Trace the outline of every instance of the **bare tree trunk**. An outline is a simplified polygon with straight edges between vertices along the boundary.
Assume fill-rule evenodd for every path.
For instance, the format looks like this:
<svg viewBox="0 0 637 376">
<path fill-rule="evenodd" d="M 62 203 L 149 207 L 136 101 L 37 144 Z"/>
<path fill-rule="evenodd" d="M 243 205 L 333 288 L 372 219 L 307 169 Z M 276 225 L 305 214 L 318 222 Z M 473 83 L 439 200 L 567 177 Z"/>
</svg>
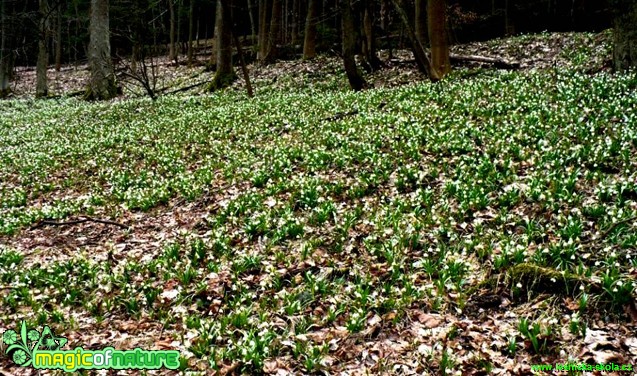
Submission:
<svg viewBox="0 0 637 376">
<path fill-rule="evenodd" d="M 291 41 L 292 45 L 298 44 L 299 25 L 300 21 L 300 0 L 292 0 L 293 2 L 292 10 L 291 35 Z"/>
<path fill-rule="evenodd" d="M 200 46 L 199 31 L 200 33 L 200 17 L 198 14 L 197 18 L 196 31 L 195 37 L 195 41 L 197 48 Z"/>
<path fill-rule="evenodd" d="M 38 47 L 38 55 L 36 73 L 36 97 L 39 98 L 48 96 L 48 85 L 47 70 L 49 57 L 47 45 L 49 33 L 49 9 L 47 0 L 39 0 L 40 24 Z"/>
<path fill-rule="evenodd" d="M 137 41 L 133 42 L 131 57 L 131 69 L 133 72 L 137 71 L 137 65 L 139 60 L 141 47 L 140 47 L 138 42 Z"/>
<path fill-rule="evenodd" d="M 73 61 L 75 62 L 75 66 L 77 69 L 78 59 L 78 43 L 80 32 L 79 22 L 80 18 L 79 14 L 78 3 L 74 1 L 73 3 L 74 7 L 75 15 L 75 28 L 74 49 L 74 56 Z"/>
<path fill-rule="evenodd" d="M 280 41 L 284 44 L 288 42 L 288 37 L 290 29 L 289 28 L 289 0 L 284 0 L 282 10 L 282 24 Z"/>
<path fill-rule="evenodd" d="M 257 33 L 256 29 L 256 25 L 253 12 L 253 0 L 247 0 L 248 10 L 248 12 L 250 23 L 251 28 L 252 44 L 256 38 Z"/>
<path fill-rule="evenodd" d="M 615 70 L 620 71 L 625 70 L 631 67 L 637 67 L 637 3 L 633 0 L 615 0 L 614 37 L 614 46 L 613 57 Z"/>
<path fill-rule="evenodd" d="M 194 30 L 194 6 L 195 0 L 190 0 L 189 9 L 189 23 L 188 46 L 188 53 L 187 51 L 188 66 L 192 66 L 194 54 L 193 40 Z"/>
<path fill-rule="evenodd" d="M 278 50 L 277 50 L 280 39 L 281 26 L 282 20 L 282 15 L 283 5 L 282 0 L 272 0 L 272 14 L 270 22 L 270 27 L 267 47 L 267 51 L 264 57 L 264 62 L 269 63 L 274 62 L 278 56 Z"/>
<path fill-rule="evenodd" d="M 392 42 L 389 28 L 391 23 L 391 16 L 390 18 L 391 13 L 390 9 L 389 0 L 380 0 L 380 27 L 382 31 L 384 37 L 388 38 L 388 46 L 389 58 L 392 59 L 393 57 L 393 42 Z"/>
<path fill-rule="evenodd" d="M 409 18 L 404 8 L 401 0 L 392 0 L 397 12 L 401 19 L 405 30 L 406 31 L 412 45 L 414 56 L 417 64 L 420 71 L 424 73 L 433 81 L 438 81 L 440 78 L 435 70 L 431 69 L 431 62 L 410 24 Z"/>
<path fill-rule="evenodd" d="M 117 95 L 117 88 L 115 82 L 114 70 L 111 58 L 110 36 L 109 23 L 109 0 L 91 0 L 90 21 L 90 25 L 89 29 L 90 33 L 89 52 L 88 56 L 89 60 L 90 76 L 89 86 L 86 96 L 87 99 L 95 99 L 100 100 L 111 99 Z"/>
<path fill-rule="evenodd" d="M 180 54 L 186 54 L 186 50 L 182 41 L 181 37 L 182 33 L 181 28 L 182 26 L 180 14 L 182 14 L 183 0 L 177 0 L 176 21 L 176 34 L 175 38 L 176 48 L 176 55 L 175 59 L 177 60 L 175 62 L 176 64 Z"/>
<path fill-rule="evenodd" d="M 365 89 L 367 84 L 356 64 L 355 58 L 356 40 L 356 31 L 355 29 L 350 0 L 340 0 L 342 28 L 342 52 L 345 71 L 352 90 L 359 91 Z"/>
<path fill-rule="evenodd" d="M 61 69 L 62 47 L 62 6 L 63 2 L 59 2 L 56 14 L 57 18 L 56 23 L 55 51 L 55 68 L 58 73 Z"/>
<path fill-rule="evenodd" d="M 174 6 L 174 0 L 168 0 L 168 5 L 170 16 L 170 28 L 169 35 L 170 39 L 169 44 L 169 59 L 177 64 L 177 54 L 175 46 L 175 39 L 176 35 L 175 31 L 176 27 L 176 18 Z"/>
<path fill-rule="evenodd" d="M 11 92 L 10 85 L 10 80 L 13 63 L 13 52 L 11 48 L 11 41 L 12 37 L 10 34 L 9 18 L 6 7 L 8 0 L 0 0 L 0 98 L 5 98 Z"/>
<path fill-rule="evenodd" d="M 509 5 L 509 0 L 505 0 L 504 14 L 505 22 L 505 35 L 509 36 L 514 34 L 514 25 L 510 22 Z"/>
<path fill-rule="evenodd" d="M 263 62 L 267 54 L 268 46 L 268 18 L 269 0 L 259 0 L 259 20 L 258 53 L 258 59 Z"/>
<path fill-rule="evenodd" d="M 428 0 L 428 21 L 429 37 L 431 44 L 431 65 L 435 75 L 441 79 L 451 71 L 449 52 L 449 48 L 446 30 L 446 0 Z"/>
<path fill-rule="evenodd" d="M 415 0 L 415 32 L 418 39 L 423 46 L 427 46 L 428 42 L 427 14 L 426 10 L 427 6 L 427 0 Z"/>
<path fill-rule="evenodd" d="M 243 75 L 246 86 L 247 93 L 250 98 L 254 96 L 253 90 L 246 63 L 244 57 L 243 52 L 243 48 L 238 38 L 234 32 L 232 34 L 234 44 L 237 49 L 238 54 Z"/>
<path fill-rule="evenodd" d="M 304 45 L 303 54 L 303 59 L 313 59 L 316 55 L 316 45 L 317 23 L 319 0 L 309 0 L 308 9 L 305 28 Z"/>
<path fill-rule="evenodd" d="M 68 20 L 67 21 L 67 61 L 70 63 L 72 60 L 72 49 L 73 51 L 71 37 L 72 36 L 71 31 L 71 25 L 72 21 L 70 19 Z"/>
<path fill-rule="evenodd" d="M 233 69 L 232 62 L 232 0 L 217 0 L 217 10 L 216 21 L 217 30 L 216 34 L 217 56 L 216 73 L 210 86 L 210 92 L 227 87 L 236 79 L 236 75 Z"/>
<path fill-rule="evenodd" d="M 363 52 L 364 52 L 365 59 L 372 70 L 378 70 L 382 65 L 382 63 L 378 57 L 376 51 L 376 43 L 374 31 L 374 1 L 370 0 L 364 0 L 363 3 L 364 7 L 363 16 L 363 24 L 364 46 Z"/>
<path fill-rule="evenodd" d="M 219 12 L 222 7 L 218 4 L 219 0 L 214 0 L 217 4 L 215 8 L 215 20 L 213 28 L 213 35 L 211 43 L 211 50 L 212 52 L 210 58 L 210 65 L 216 68 L 218 52 L 219 47 L 218 44 L 218 34 L 220 33 L 219 29 L 222 24 L 218 22 L 220 17 Z M 206 24 L 207 26 L 207 21 Z"/>
</svg>

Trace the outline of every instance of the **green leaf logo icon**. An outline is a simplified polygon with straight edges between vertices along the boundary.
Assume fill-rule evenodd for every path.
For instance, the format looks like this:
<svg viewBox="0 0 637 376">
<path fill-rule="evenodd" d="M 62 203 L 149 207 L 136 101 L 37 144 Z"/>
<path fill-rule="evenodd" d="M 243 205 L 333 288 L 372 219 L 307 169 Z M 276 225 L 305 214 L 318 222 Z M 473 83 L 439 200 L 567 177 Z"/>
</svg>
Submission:
<svg viewBox="0 0 637 376">
<path fill-rule="evenodd" d="M 17 333 L 13 330 L 8 330 L 4 332 L 3 337 L 3 342 L 7 345 L 13 345 L 17 340 Z"/>
<path fill-rule="evenodd" d="M 38 349 L 43 348 L 50 350 L 58 350 L 67 343 L 67 339 L 63 337 L 56 337 L 49 327 L 45 326 L 42 332 L 34 329 L 29 329 L 23 320 L 18 331 L 14 330 L 6 330 L 2 335 L 2 341 L 7 347 L 4 352 L 10 356 L 14 363 L 20 366 L 26 367 L 30 366 L 33 360 L 33 355 Z"/>
<path fill-rule="evenodd" d="M 18 350 L 14 352 L 13 357 L 13 361 L 18 365 L 23 365 L 27 360 L 27 355 L 25 351 L 23 350 Z"/>
</svg>

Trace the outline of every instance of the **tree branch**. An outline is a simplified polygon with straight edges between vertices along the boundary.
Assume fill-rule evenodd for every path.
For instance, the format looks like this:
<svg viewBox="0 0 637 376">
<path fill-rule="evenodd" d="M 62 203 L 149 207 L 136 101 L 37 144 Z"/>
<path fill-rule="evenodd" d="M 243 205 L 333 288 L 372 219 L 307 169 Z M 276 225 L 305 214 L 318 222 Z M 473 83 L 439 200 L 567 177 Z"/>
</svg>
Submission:
<svg viewBox="0 0 637 376">
<path fill-rule="evenodd" d="M 45 219 L 40 221 L 34 225 L 30 228 L 31 230 L 47 225 L 54 226 L 73 225 L 88 222 L 103 223 L 101 224 L 113 225 L 125 229 L 129 229 L 129 226 L 125 225 L 121 223 L 109 220 L 94 218 L 86 216 L 80 219 L 63 222 L 59 222 Z"/>
</svg>

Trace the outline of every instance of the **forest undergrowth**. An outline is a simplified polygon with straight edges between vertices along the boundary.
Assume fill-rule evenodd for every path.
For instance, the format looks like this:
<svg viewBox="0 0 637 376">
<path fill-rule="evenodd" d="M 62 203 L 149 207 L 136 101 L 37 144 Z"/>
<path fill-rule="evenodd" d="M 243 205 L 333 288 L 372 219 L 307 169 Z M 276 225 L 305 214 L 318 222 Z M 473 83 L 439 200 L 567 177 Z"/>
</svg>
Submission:
<svg viewBox="0 0 637 376">
<path fill-rule="evenodd" d="M 377 87 L 358 93 L 350 92 L 337 59 L 325 55 L 312 62 L 279 62 L 270 67 L 251 67 L 257 96 L 248 99 L 240 81 L 228 90 L 206 95 L 189 92 L 151 100 L 133 92 L 111 103 L 88 103 L 72 97 L 41 100 L 18 98 L 0 102 L 0 329 L 15 329 L 23 319 L 33 329 L 46 325 L 69 340 L 68 346 L 171 349 L 181 350 L 181 371 L 282 374 L 530 374 L 531 364 L 575 362 L 629 364 L 637 358 L 637 281 L 637 72 L 614 74 L 609 69 L 609 33 L 597 34 L 538 34 L 457 47 L 456 51 L 497 55 L 522 62 L 520 70 L 498 70 L 483 66 L 457 67 L 446 80 L 433 84 L 422 79 L 410 62 L 388 62 L 387 69 L 367 76 Z M 202 78 L 189 71 L 170 79 L 185 86 Z M 5 358 L 0 358 L 1 368 L 26 374 Z"/>
</svg>

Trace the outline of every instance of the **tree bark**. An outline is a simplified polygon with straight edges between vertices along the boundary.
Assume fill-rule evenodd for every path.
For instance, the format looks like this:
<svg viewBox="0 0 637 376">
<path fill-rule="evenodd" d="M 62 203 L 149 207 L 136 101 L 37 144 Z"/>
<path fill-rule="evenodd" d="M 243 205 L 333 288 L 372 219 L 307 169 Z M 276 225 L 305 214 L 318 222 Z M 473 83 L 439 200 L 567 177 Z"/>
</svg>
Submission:
<svg viewBox="0 0 637 376">
<path fill-rule="evenodd" d="M 364 0 L 363 3 L 364 8 L 363 13 L 363 26 L 364 46 L 363 50 L 366 62 L 372 70 L 378 70 L 382 65 L 382 61 L 378 58 L 376 48 L 376 40 L 374 30 L 374 1 L 370 0 Z"/>
<path fill-rule="evenodd" d="M 367 88 L 367 84 L 356 64 L 355 58 L 356 42 L 356 30 L 354 26 L 354 21 L 351 6 L 351 0 L 340 0 L 342 28 L 342 51 L 344 67 L 351 88 L 355 91 L 359 91 Z"/>
<path fill-rule="evenodd" d="M 258 60 L 263 62 L 267 54 L 268 44 L 268 18 L 269 0 L 259 0 L 259 24 L 258 47 Z"/>
<path fill-rule="evenodd" d="M 36 73 L 36 97 L 39 98 L 48 96 L 48 85 L 47 70 L 49 57 L 47 45 L 48 44 L 49 28 L 49 9 L 47 0 L 39 0 L 40 26 L 38 44 L 38 53 Z"/>
<path fill-rule="evenodd" d="M 284 44 L 288 42 L 288 35 L 290 30 L 289 25 L 289 0 L 284 0 L 282 10 L 282 23 L 281 36 L 280 41 Z"/>
<path fill-rule="evenodd" d="M 11 93 L 10 84 L 11 73 L 13 69 L 13 49 L 12 51 L 13 32 L 10 23 L 11 14 L 9 16 L 7 7 L 9 0 L 0 0 L 0 98 L 5 98 Z"/>
<path fill-rule="evenodd" d="M 427 5 L 427 0 L 415 0 L 415 32 L 418 39 L 423 46 L 423 47 L 428 45 L 428 36 L 427 17 L 427 13 L 426 9 Z"/>
<path fill-rule="evenodd" d="M 255 38 L 257 34 L 256 28 L 256 24 L 253 13 L 253 0 L 247 0 L 248 9 L 248 13 L 250 22 L 251 29 L 252 43 L 254 43 Z"/>
<path fill-rule="evenodd" d="M 246 63 L 244 57 L 243 52 L 243 48 L 238 38 L 234 32 L 232 34 L 233 42 L 237 50 L 244 79 L 246 83 L 246 87 L 247 93 L 250 98 L 254 96 L 253 90 Z"/>
<path fill-rule="evenodd" d="M 183 0 L 177 0 L 176 21 L 176 34 L 175 38 L 176 48 L 176 64 L 179 57 L 181 50 L 181 54 L 186 54 L 186 44 L 183 45 L 181 35 L 182 37 L 182 19 L 181 15 L 183 12 Z"/>
<path fill-rule="evenodd" d="M 57 18 L 56 23 L 55 51 L 55 68 L 58 73 L 61 69 L 62 47 L 62 6 L 63 2 L 59 2 L 56 13 Z"/>
<path fill-rule="evenodd" d="M 169 36 L 170 39 L 169 44 L 169 59 L 177 64 L 177 54 L 175 46 L 176 32 L 176 19 L 174 3 L 175 0 L 168 0 L 168 5 L 170 17 Z"/>
<path fill-rule="evenodd" d="M 440 78 L 435 70 L 431 69 L 431 62 L 424 48 L 418 39 L 410 23 L 409 18 L 404 8 L 401 0 L 392 0 L 394 5 L 406 31 L 412 45 L 414 56 L 417 64 L 420 71 L 424 73 L 433 81 L 438 81 Z"/>
<path fill-rule="evenodd" d="M 298 44 L 299 27 L 300 19 L 300 0 L 292 0 L 293 2 L 292 10 L 291 35 L 291 41 L 292 45 Z"/>
<path fill-rule="evenodd" d="M 263 60 L 266 63 L 271 63 L 275 61 L 278 56 L 278 44 L 280 40 L 281 25 L 282 21 L 282 17 L 283 5 L 282 0 L 272 0 L 272 13 L 270 21 L 270 26 L 267 46 L 267 50 Z"/>
<path fill-rule="evenodd" d="M 78 41 L 80 38 L 80 21 L 79 23 L 80 18 L 79 14 L 78 3 L 75 1 L 73 2 L 75 14 L 75 25 L 74 46 L 74 55 L 73 60 L 75 63 L 75 67 L 77 67 L 78 61 Z"/>
<path fill-rule="evenodd" d="M 615 7 L 614 28 L 614 43 L 613 58 L 615 70 L 622 71 L 632 67 L 637 67 L 637 3 L 633 0 L 614 0 Z"/>
<path fill-rule="evenodd" d="M 507 69 L 520 69 L 520 63 L 516 61 L 509 61 L 503 58 L 491 57 L 475 55 L 466 55 L 450 54 L 450 60 L 456 62 L 477 62 L 491 64 L 496 68 Z"/>
<path fill-rule="evenodd" d="M 188 50 L 187 54 L 188 64 L 189 68 L 193 64 L 194 50 L 193 44 L 194 26 L 194 6 L 195 0 L 190 0 L 189 9 L 189 19 L 188 42 Z"/>
<path fill-rule="evenodd" d="M 316 45 L 317 23 L 319 0 L 309 0 L 308 9 L 305 28 L 304 45 L 303 54 L 303 59 L 313 59 L 316 55 Z"/>
<path fill-rule="evenodd" d="M 236 77 L 232 64 L 232 0 L 217 0 L 217 9 L 216 20 L 217 30 L 216 34 L 217 56 L 216 72 L 209 89 L 213 91 L 224 88 L 232 84 Z"/>
<path fill-rule="evenodd" d="M 431 67 L 437 77 L 441 79 L 451 71 L 449 52 L 449 48 L 446 30 L 446 0 L 428 0 L 428 21 L 429 37 L 431 45 Z"/>
<path fill-rule="evenodd" d="M 90 21 L 89 31 L 90 37 L 88 56 L 89 60 L 90 75 L 89 86 L 86 95 L 87 99 L 105 100 L 113 98 L 117 95 L 117 88 L 115 82 L 114 70 L 111 58 L 110 36 L 109 25 L 109 0 L 91 0 Z"/>
</svg>

